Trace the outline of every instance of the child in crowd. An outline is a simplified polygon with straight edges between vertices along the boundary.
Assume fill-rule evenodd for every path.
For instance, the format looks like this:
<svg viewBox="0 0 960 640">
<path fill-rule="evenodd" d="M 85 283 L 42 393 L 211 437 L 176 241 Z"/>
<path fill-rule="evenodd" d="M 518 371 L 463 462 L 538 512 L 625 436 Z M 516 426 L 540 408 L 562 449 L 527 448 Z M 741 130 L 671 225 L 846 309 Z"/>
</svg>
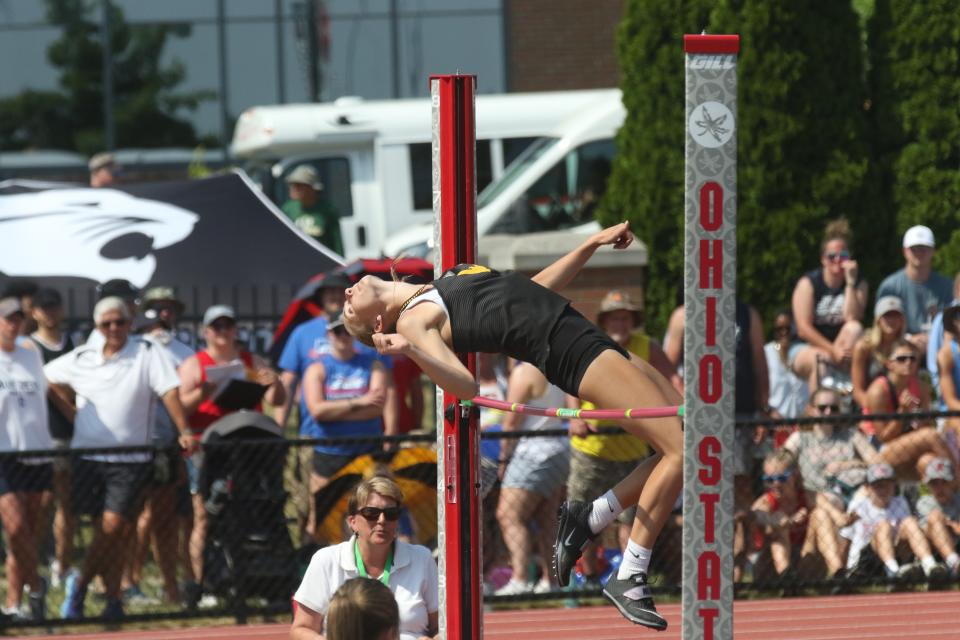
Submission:
<svg viewBox="0 0 960 640">
<path fill-rule="evenodd" d="M 848 571 L 857 567 L 865 550 L 871 550 L 882 563 L 887 576 L 902 581 L 911 582 L 921 578 L 919 568 L 913 563 L 901 566 L 898 560 L 898 551 L 905 552 L 907 548 L 920 560 L 920 568 L 930 581 L 939 581 L 946 578 L 946 569 L 935 560 L 917 521 L 911 514 L 909 505 L 903 496 L 896 495 L 896 476 L 893 468 L 885 462 L 872 464 L 867 470 L 866 485 L 851 501 L 848 511 L 857 514 L 858 519 L 840 531 L 841 537 L 850 541 L 847 563 Z"/>
<path fill-rule="evenodd" d="M 938 458 L 928 463 L 922 480 L 931 492 L 921 497 L 917 504 L 917 510 L 921 525 L 931 544 L 944 560 L 952 577 L 956 577 L 960 568 L 960 557 L 957 553 L 957 544 L 960 533 L 960 496 L 956 492 L 955 477 L 952 465 L 948 459 Z"/>
<path fill-rule="evenodd" d="M 792 453 L 785 449 L 779 449 L 765 458 L 763 466 L 763 480 L 767 489 L 752 505 L 753 520 L 757 524 L 756 541 L 761 551 L 754 572 L 755 579 L 762 580 L 768 572 L 771 564 L 778 580 L 785 580 L 791 577 L 806 535 L 808 512 L 805 493 L 802 489 L 796 459 Z"/>
</svg>

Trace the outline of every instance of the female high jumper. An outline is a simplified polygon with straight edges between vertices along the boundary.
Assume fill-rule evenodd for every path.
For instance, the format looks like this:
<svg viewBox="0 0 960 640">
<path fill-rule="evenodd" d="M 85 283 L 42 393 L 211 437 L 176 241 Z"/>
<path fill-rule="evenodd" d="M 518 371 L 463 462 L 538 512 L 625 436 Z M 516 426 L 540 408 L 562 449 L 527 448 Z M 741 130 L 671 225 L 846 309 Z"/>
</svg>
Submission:
<svg viewBox="0 0 960 640">
<path fill-rule="evenodd" d="M 651 365 L 630 355 L 569 305 L 569 301 L 559 294 L 601 245 L 624 250 L 634 239 L 627 222 L 600 231 L 531 279 L 513 272 L 501 273 L 479 265 L 460 264 L 427 285 L 420 286 L 367 276 L 345 291 L 344 323 L 352 335 L 384 354 L 403 354 L 413 359 L 438 386 L 461 399 L 472 399 L 478 392 L 474 376 L 455 355 L 459 352 L 501 353 L 536 365 L 551 382 L 571 394 L 606 409 L 673 406 L 680 403 L 679 395 Z M 565 586 L 584 545 L 614 520 L 626 504 L 639 504 L 623 563 L 604 587 L 604 594 L 632 622 L 656 629 L 666 629 L 667 621 L 657 613 L 646 578 L 652 546 L 672 509 L 682 485 L 682 430 L 679 417 L 623 420 L 623 428 L 650 443 L 657 452 L 611 490 L 592 503 L 570 502 L 561 505 L 554 561 L 558 582 Z"/>
</svg>

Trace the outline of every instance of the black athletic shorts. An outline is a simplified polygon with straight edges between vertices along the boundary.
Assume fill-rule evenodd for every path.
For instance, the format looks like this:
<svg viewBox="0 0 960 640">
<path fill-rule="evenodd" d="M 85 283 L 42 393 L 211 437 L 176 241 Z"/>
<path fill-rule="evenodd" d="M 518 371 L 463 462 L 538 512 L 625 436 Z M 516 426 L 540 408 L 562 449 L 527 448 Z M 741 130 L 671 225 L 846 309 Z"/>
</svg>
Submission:
<svg viewBox="0 0 960 640">
<path fill-rule="evenodd" d="M 41 492 L 50 490 L 52 482 L 52 463 L 30 464 L 24 464 L 13 458 L 0 459 L 0 494 L 24 492 Z"/>
<path fill-rule="evenodd" d="M 600 329 L 568 305 L 554 326 L 549 337 L 549 352 L 546 356 L 544 373 L 550 382 L 572 395 L 579 396 L 579 389 L 582 378 L 590 364 L 605 350 L 614 349 L 629 360 L 628 353 Z"/>
<path fill-rule="evenodd" d="M 71 491 L 73 513 L 90 515 L 96 517 L 107 511 L 117 513 L 131 521 L 137 516 L 142 506 L 144 489 L 153 476 L 153 462 L 107 462 L 78 458 L 73 461 Z"/>
<path fill-rule="evenodd" d="M 314 451 L 312 457 L 312 464 L 313 472 L 317 475 L 325 478 L 329 478 L 356 458 L 356 455 L 341 455 L 327 454 Z"/>
</svg>

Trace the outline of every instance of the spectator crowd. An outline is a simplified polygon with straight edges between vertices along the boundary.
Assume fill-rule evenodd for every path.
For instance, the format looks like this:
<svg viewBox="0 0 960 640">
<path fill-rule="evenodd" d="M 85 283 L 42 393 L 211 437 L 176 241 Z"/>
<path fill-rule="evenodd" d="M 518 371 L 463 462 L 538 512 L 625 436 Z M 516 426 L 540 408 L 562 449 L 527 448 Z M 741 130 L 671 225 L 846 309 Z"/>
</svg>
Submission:
<svg viewBox="0 0 960 640">
<path fill-rule="evenodd" d="M 124 280 L 100 285 L 90 337 L 75 345 L 65 330 L 61 293 L 19 282 L 0 296 L 0 509 L 5 537 L 7 589 L 2 611 L 9 619 L 44 619 L 49 588 L 64 589 L 60 615 L 71 620 L 93 614 L 120 620 L 129 606 L 160 600 L 195 608 L 212 604 L 212 595 L 203 591 L 211 503 L 201 489 L 203 466 L 200 441 L 211 426 L 239 409 L 222 399 L 232 380 L 250 381 L 259 392 L 242 408 L 268 414 L 283 429 L 288 425 L 311 444 L 297 449 L 289 486 L 298 487 L 296 532 L 303 547 L 319 548 L 295 600 L 307 608 L 296 617 L 305 637 L 322 629 L 327 607 L 339 601 L 337 587 L 368 571 L 397 575 L 409 562 L 416 603 L 400 601 L 400 632 L 416 638 L 436 631 L 436 577 L 418 544 L 436 545 L 435 534 L 418 526 L 412 502 L 383 466 L 365 472 L 367 484 L 334 522 L 317 504 L 362 457 L 390 459 L 399 446 L 396 437 L 424 427 L 424 388 L 418 367 L 407 358 L 383 356 L 349 336 L 340 316 L 350 279 L 335 272 L 322 279 L 310 302 L 318 314 L 292 331 L 275 365 L 239 346 L 237 314 L 221 303 L 203 310 L 198 351 L 177 339 L 185 304 L 169 286 L 141 292 Z M 859 578 L 883 580 L 897 588 L 947 585 L 959 573 L 960 498 L 957 494 L 958 418 L 923 418 L 930 409 L 960 410 L 960 276 L 952 281 L 931 269 L 936 240 L 928 227 L 914 226 L 903 235 L 903 267 L 885 278 L 874 293 L 859 271 L 847 224 L 840 219 L 826 227 L 817 266 L 798 278 L 789 307 L 774 315 L 767 342 L 762 317 L 745 301 L 737 301 L 736 412 L 739 420 L 767 417 L 776 423 L 738 426 L 735 444 L 735 580 L 783 586 L 827 580 L 837 592 L 852 589 Z M 596 500 L 613 477 L 623 477 L 655 452 L 637 437 L 588 421 L 535 418 L 483 410 L 480 424 L 485 433 L 520 432 L 522 437 L 485 440 L 482 463 L 484 508 L 497 534 L 485 537 L 484 568 L 487 593 L 511 597 L 557 589 L 549 568 L 559 503 Z M 643 308 L 624 291 L 607 291 L 595 321 L 618 345 L 650 364 L 682 392 L 683 312 L 678 306 L 661 343 L 644 332 Z M 591 408 L 548 383 L 534 366 L 486 354 L 477 363 L 482 394 L 531 405 Z M 615 566 L 626 542 L 635 511 L 627 509 L 585 551 L 576 568 L 576 583 L 594 589 Z M 658 545 L 652 570 L 677 581 L 683 512 L 679 501 Z M 287 179 L 305 213 L 322 185 L 314 174 L 303 170 Z M 156 595 L 144 593 L 144 567 L 151 552 L 160 577 Z M 89 591 L 102 595 L 103 609 L 92 612 Z M 113 160 L 96 169 L 106 177 Z M 320 212 L 310 233 L 323 226 Z"/>
</svg>

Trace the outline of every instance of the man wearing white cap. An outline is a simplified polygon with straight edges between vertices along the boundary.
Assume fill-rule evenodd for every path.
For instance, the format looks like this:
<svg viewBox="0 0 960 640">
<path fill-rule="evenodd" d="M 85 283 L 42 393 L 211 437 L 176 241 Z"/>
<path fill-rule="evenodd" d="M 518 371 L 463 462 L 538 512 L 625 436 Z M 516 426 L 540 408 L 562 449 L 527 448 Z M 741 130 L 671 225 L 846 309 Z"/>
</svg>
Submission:
<svg viewBox="0 0 960 640">
<path fill-rule="evenodd" d="M 922 353 L 926 353 L 928 335 L 934 316 L 952 299 L 953 287 L 950 279 L 932 270 L 932 261 L 935 248 L 934 234 L 927 226 L 917 225 L 908 229 L 903 237 L 903 253 L 905 260 L 905 267 L 885 278 L 877 291 L 877 299 L 887 296 L 897 296 L 903 303 L 907 326 L 907 338 L 919 348 Z"/>
<path fill-rule="evenodd" d="M 338 213 L 320 193 L 325 188 L 315 168 L 307 164 L 302 164 L 295 168 L 285 179 L 288 186 L 290 199 L 283 205 L 282 210 L 294 223 L 302 231 L 338 254 L 343 256 L 343 248 Z"/>
</svg>

